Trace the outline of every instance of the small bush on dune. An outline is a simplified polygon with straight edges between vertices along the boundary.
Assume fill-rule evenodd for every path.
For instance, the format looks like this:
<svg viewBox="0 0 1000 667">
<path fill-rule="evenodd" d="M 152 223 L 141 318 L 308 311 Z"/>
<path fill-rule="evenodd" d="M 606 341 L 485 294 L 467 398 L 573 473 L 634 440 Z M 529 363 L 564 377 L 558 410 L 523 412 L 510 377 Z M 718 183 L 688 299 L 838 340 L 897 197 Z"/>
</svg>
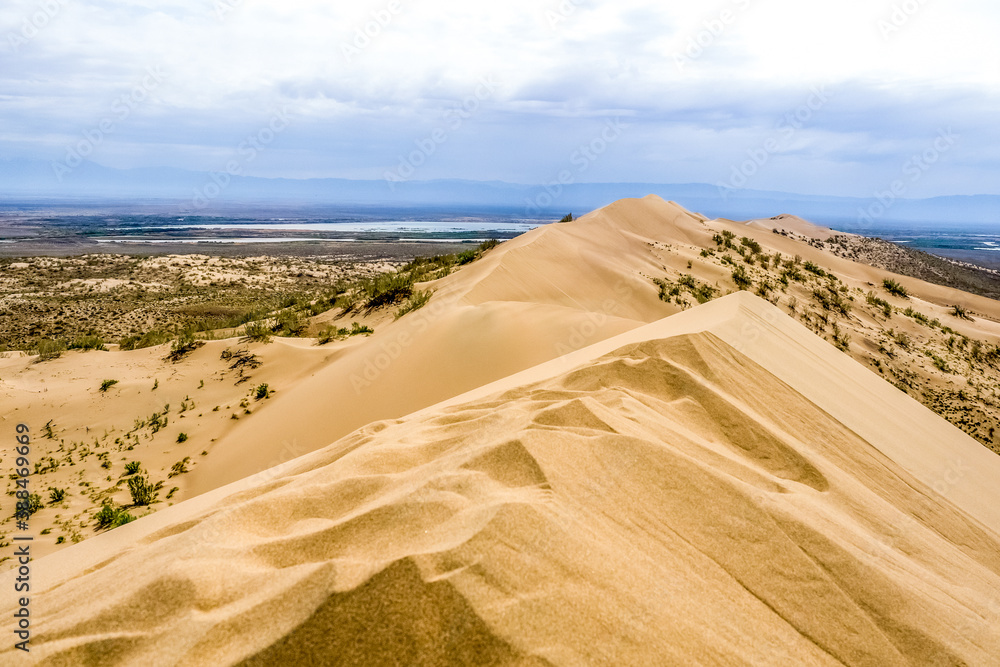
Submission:
<svg viewBox="0 0 1000 667">
<path fill-rule="evenodd" d="M 121 507 L 118 507 L 107 501 L 98 512 L 94 516 L 96 530 L 111 529 L 115 528 L 135 520 L 135 517 Z"/>
<path fill-rule="evenodd" d="M 171 338 L 170 334 L 164 331 L 154 329 L 140 335 L 136 334 L 122 338 L 119 342 L 119 346 L 121 350 L 132 350 L 150 347 L 162 344 L 168 342 Z"/>
<path fill-rule="evenodd" d="M 245 324 L 243 332 L 243 340 L 248 341 L 267 343 L 271 342 L 272 330 L 261 321 L 253 321 Z"/>
<path fill-rule="evenodd" d="M 952 305 L 951 308 L 951 314 L 956 317 L 971 321 L 975 321 L 972 317 L 963 306 L 959 305 Z"/>
<path fill-rule="evenodd" d="M 883 287 L 888 293 L 901 298 L 908 298 L 909 296 L 908 291 L 899 283 L 895 280 L 891 279 L 883 279 Z"/>
<path fill-rule="evenodd" d="M 128 479 L 128 485 L 133 504 L 139 506 L 146 506 L 150 505 L 156 501 L 157 491 L 157 487 L 149 481 L 147 477 L 143 475 L 136 475 Z"/>
<path fill-rule="evenodd" d="M 87 335 L 78 337 L 68 344 L 68 349 L 94 350 L 107 351 L 103 339 L 95 334 L 89 334 Z"/>
<path fill-rule="evenodd" d="M 731 276 L 734 282 L 740 290 L 747 290 L 752 284 L 752 280 L 747 273 L 743 266 L 737 266 L 732 272 Z"/>
<path fill-rule="evenodd" d="M 433 292 L 429 290 L 424 290 L 422 291 L 416 291 L 405 305 L 397 311 L 396 318 L 397 319 L 408 313 L 423 307 L 430 299 Z"/>
<path fill-rule="evenodd" d="M 49 339 L 43 339 L 38 342 L 37 349 L 39 357 L 39 361 L 51 360 L 59 357 L 66 349 L 66 345 L 61 341 Z"/>
<path fill-rule="evenodd" d="M 176 337 L 171 346 L 171 352 L 167 355 L 166 359 L 175 363 L 180 361 L 186 356 L 205 343 L 195 338 L 193 330 L 185 330 Z"/>
<path fill-rule="evenodd" d="M 363 284 L 362 288 L 367 297 L 364 308 L 370 311 L 382 307 L 402 302 L 412 296 L 414 280 L 413 275 L 398 273 L 381 274 Z"/>
<path fill-rule="evenodd" d="M 101 392 L 107 392 L 107 390 L 119 382 L 118 380 L 110 379 L 105 379 L 101 384 L 99 390 Z"/>
</svg>

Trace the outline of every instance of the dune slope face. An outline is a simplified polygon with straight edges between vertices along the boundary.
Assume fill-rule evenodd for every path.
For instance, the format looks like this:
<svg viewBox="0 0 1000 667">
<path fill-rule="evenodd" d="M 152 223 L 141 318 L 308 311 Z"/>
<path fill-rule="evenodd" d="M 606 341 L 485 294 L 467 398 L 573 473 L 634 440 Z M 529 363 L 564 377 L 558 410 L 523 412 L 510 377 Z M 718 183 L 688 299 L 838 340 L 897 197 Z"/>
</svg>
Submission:
<svg viewBox="0 0 1000 667">
<path fill-rule="evenodd" d="M 45 589 L 33 598 L 37 644 L 31 656 L 41 664 L 225 665 L 306 664 L 555 664 L 991 664 L 1000 653 L 1000 542 L 996 525 L 986 525 L 885 454 L 892 434 L 860 436 L 832 414 L 873 410 L 846 372 L 837 407 L 814 402 L 709 330 L 721 323 L 739 328 L 743 311 L 770 312 L 770 305 L 743 293 L 687 313 L 688 332 L 672 334 L 666 320 L 625 335 L 566 370 L 516 376 L 490 394 L 426 410 L 401 420 L 375 423 L 282 468 L 169 509 L 34 564 Z M 941 465 L 982 448 L 955 429 L 953 438 L 937 444 L 914 440 L 914 454 Z M 802 327 L 776 341 L 793 356 L 812 343 Z M 910 400 L 914 420 L 939 419 Z M 19 659 L 5 646 L 0 663 Z"/>
</svg>

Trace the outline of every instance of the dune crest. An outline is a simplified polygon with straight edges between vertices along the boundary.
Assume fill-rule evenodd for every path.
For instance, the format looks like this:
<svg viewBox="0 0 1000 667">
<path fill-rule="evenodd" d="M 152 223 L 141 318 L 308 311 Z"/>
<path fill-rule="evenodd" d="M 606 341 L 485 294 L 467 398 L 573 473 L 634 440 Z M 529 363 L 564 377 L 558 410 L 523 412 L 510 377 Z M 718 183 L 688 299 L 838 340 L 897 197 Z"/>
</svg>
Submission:
<svg viewBox="0 0 1000 667">
<path fill-rule="evenodd" d="M 374 423 L 319 451 L 37 561 L 35 656 L 41 664 L 178 664 L 619 664 L 987 664 L 1000 653 L 1000 520 L 991 507 L 1000 461 L 968 437 L 884 382 L 869 385 L 845 357 L 825 356 L 822 341 L 758 298 L 743 292 L 624 334 L 397 420 Z M 933 476 L 957 458 L 965 461 L 964 492 L 935 490 Z M 898 406 L 915 431 L 901 444 L 892 424 L 875 424 L 884 405 Z M 835 386 L 805 394 L 823 371 Z M 16 664 L 17 656 L 4 647 L 0 661 Z"/>
</svg>

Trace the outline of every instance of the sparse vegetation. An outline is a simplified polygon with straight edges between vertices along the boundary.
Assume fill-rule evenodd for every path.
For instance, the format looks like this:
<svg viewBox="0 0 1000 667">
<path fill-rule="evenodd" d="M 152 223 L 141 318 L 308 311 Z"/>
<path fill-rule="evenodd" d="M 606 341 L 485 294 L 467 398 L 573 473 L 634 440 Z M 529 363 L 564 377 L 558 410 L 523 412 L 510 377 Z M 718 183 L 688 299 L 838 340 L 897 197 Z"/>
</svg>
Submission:
<svg viewBox="0 0 1000 667">
<path fill-rule="evenodd" d="M 128 478 L 128 488 L 134 505 L 139 506 L 147 506 L 153 504 L 156 500 L 158 487 L 152 484 L 145 475 L 136 475 Z"/>
<path fill-rule="evenodd" d="M 408 313 L 423 307 L 430 299 L 432 295 L 432 291 L 429 290 L 415 291 L 404 306 L 399 309 L 396 314 L 396 320 Z"/>
<path fill-rule="evenodd" d="M 951 306 L 951 314 L 956 317 L 962 319 L 970 321 L 974 321 L 974 319 L 967 311 L 963 306 L 955 304 Z"/>
<path fill-rule="evenodd" d="M 883 288 L 890 294 L 897 297 L 906 299 L 909 298 L 909 292 L 898 282 L 895 279 L 883 279 Z"/>
<path fill-rule="evenodd" d="M 116 384 L 118 384 L 118 380 L 112 379 L 107 379 L 102 381 L 99 390 L 101 393 L 105 392 L 109 389 Z"/>
</svg>

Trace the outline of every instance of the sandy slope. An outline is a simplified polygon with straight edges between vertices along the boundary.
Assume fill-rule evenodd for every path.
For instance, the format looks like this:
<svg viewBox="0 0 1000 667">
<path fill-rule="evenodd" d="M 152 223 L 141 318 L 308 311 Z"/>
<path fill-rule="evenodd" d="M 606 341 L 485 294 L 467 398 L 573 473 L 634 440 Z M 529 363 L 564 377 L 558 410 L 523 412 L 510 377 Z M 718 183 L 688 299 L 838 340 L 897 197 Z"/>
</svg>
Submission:
<svg viewBox="0 0 1000 667">
<path fill-rule="evenodd" d="M 664 275 L 664 265 L 713 284 L 733 288 L 729 270 L 698 261 L 701 248 L 715 247 L 711 236 L 724 228 L 758 240 L 763 246 L 791 258 L 797 254 L 832 270 L 848 284 L 865 289 L 894 274 L 838 257 L 796 239 L 772 233 L 769 224 L 804 235 L 822 237 L 828 230 L 789 215 L 750 224 L 720 220 L 711 221 L 653 195 L 644 198 L 619 201 L 567 224 L 546 225 L 503 244 L 476 263 L 425 287 L 436 292 L 428 305 L 389 325 L 377 327 L 376 334 L 273 400 L 271 408 L 282 419 L 246 420 L 220 439 L 210 457 L 191 476 L 181 497 L 189 498 L 288 459 L 287 452 L 310 452 L 371 421 L 401 416 L 511 374 L 678 312 L 679 307 L 660 301 L 652 278 Z M 993 320 L 980 318 L 975 323 L 953 322 L 955 328 L 972 336 L 1000 342 L 1000 303 L 916 280 L 902 279 L 915 298 L 910 303 L 944 318 L 947 304 L 960 302 Z M 694 269 L 684 269 L 688 258 L 694 261 Z"/>
<path fill-rule="evenodd" d="M 995 498 L 1000 459 L 758 298 L 742 292 L 634 330 L 396 421 L 372 423 L 322 450 L 155 514 L 34 563 L 35 660 L 42 664 L 750 664 L 991 664 L 1000 653 L 1000 512 Z M 13 611 L 5 598 L 0 607 L 4 635 Z M 0 663 L 19 664 L 4 645 Z"/>
</svg>

